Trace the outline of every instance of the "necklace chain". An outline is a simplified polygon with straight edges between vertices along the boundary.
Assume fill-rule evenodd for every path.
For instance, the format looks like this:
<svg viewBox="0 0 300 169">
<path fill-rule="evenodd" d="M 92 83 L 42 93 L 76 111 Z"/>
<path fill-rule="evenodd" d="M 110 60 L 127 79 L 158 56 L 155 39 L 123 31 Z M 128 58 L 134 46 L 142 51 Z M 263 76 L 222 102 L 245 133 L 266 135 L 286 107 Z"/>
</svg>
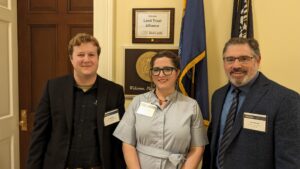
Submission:
<svg viewBox="0 0 300 169">
<path fill-rule="evenodd" d="M 159 101 L 162 102 L 167 102 L 169 100 L 162 100 L 158 98 Z"/>
<path fill-rule="evenodd" d="M 167 102 L 168 100 L 167 99 L 163 100 L 161 99 L 157 96 L 156 91 L 154 92 L 160 103 Z"/>
</svg>

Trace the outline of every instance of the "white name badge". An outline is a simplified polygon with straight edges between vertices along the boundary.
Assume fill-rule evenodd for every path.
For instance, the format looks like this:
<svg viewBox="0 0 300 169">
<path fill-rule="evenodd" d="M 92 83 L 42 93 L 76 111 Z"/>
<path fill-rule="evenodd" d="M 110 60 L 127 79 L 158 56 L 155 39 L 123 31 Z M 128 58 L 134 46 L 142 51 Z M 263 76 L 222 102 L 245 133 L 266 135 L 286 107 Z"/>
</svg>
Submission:
<svg viewBox="0 0 300 169">
<path fill-rule="evenodd" d="M 253 113 L 245 112 L 243 118 L 243 128 L 253 130 L 262 132 L 266 132 L 267 117 L 266 115 L 258 114 Z"/>
<path fill-rule="evenodd" d="M 139 114 L 144 115 L 150 117 L 152 117 L 157 108 L 157 106 L 149 103 L 143 102 L 142 101 L 136 113 Z"/>
<path fill-rule="evenodd" d="M 112 110 L 107 112 L 105 112 L 104 117 L 104 126 L 107 126 L 120 121 L 119 112 L 119 110 L 117 109 Z"/>
</svg>

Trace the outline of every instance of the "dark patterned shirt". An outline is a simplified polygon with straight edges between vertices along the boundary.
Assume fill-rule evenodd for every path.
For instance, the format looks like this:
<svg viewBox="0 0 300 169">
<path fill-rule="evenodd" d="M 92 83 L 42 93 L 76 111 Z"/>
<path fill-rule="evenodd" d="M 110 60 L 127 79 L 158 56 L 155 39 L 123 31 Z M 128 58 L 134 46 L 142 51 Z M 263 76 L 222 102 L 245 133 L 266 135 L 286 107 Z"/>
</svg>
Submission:
<svg viewBox="0 0 300 169">
<path fill-rule="evenodd" d="M 74 91 L 73 122 L 72 137 L 71 142 L 67 165 L 67 167 L 81 167 L 86 168 L 84 167 L 100 166 L 100 149 L 98 136 L 97 123 L 97 81 L 90 89 L 85 92 L 80 88 L 74 85 Z"/>
</svg>

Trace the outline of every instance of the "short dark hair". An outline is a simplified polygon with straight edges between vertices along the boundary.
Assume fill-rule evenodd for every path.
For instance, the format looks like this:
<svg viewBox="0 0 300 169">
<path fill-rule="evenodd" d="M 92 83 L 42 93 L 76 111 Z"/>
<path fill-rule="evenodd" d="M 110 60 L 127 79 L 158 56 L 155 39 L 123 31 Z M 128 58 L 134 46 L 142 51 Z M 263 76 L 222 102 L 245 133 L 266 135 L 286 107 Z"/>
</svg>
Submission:
<svg viewBox="0 0 300 169">
<path fill-rule="evenodd" d="M 91 35 L 86 33 L 80 33 L 76 34 L 69 42 L 68 49 L 68 54 L 71 59 L 73 52 L 74 45 L 75 46 L 79 46 L 84 43 L 87 43 L 92 42 L 97 48 L 97 52 L 98 56 L 99 56 L 101 52 L 101 48 L 97 39 Z"/>
<path fill-rule="evenodd" d="M 253 38 L 243 38 L 235 37 L 230 39 L 226 42 L 226 43 L 223 49 L 223 55 L 226 52 L 227 48 L 231 45 L 248 44 L 251 49 L 254 53 L 255 57 L 259 57 L 260 59 L 261 55 L 258 41 Z"/>
<path fill-rule="evenodd" d="M 150 68 L 153 68 L 155 60 L 159 58 L 166 57 L 170 59 L 171 59 L 172 62 L 175 68 L 180 69 L 180 60 L 179 56 L 174 53 L 175 52 L 168 51 L 164 50 L 166 51 L 161 51 L 155 54 L 151 59 L 150 64 Z"/>
</svg>

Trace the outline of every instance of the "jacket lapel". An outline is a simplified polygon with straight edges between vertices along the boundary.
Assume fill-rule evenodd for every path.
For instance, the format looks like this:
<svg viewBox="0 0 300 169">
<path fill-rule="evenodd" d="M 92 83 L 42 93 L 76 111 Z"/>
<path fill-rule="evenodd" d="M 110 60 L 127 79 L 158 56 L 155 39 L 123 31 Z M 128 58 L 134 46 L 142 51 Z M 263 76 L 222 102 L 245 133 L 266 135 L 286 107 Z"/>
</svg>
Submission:
<svg viewBox="0 0 300 169">
<path fill-rule="evenodd" d="M 73 80 L 72 75 L 68 76 L 67 75 L 66 81 L 66 85 L 64 87 L 65 94 L 64 95 L 65 110 L 66 112 L 67 125 L 70 132 L 72 130 L 72 126 L 73 112 L 73 103 L 74 99 L 73 88 Z"/>
<path fill-rule="evenodd" d="M 99 136 L 101 139 L 103 135 L 104 118 L 104 114 L 106 109 L 106 105 L 108 94 L 106 89 L 108 88 L 106 86 L 103 79 L 99 76 L 96 78 L 98 79 L 97 94 L 97 116 Z M 100 139 L 100 143 L 102 142 Z"/>
<path fill-rule="evenodd" d="M 252 111 L 256 108 L 255 107 L 260 101 L 263 97 L 268 91 L 268 90 L 266 87 L 268 84 L 269 81 L 261 72 L 258 78 L 254 83 L 246 97 L 244 102 L 239 112 L 236 117 L 235 123 L 233 128 L 232 135 L 229 140 L 229 144 L 231 144 L 231 143 L 238 134 L 240 131 L 243 125 L 243 118 L 244 112 L 254 112 Z"/>
<path fill-rule="evenodd" d="M 213 128 L 212 134 L 213 132 L 211 143 L 215 143 L 215 145 L 212 145 L 212 147 L 214 150 L 217 146 L 219 137 L 220 121 L 223 105 L 225 100 L 226 94 L 230 86 L 229 82 L 227 85 L 220 89 L 220 90 L 216 96 L 215 96 L 216 98 L 212 106 L 213 106 L 212 108 L 214 115 L 212 116 L 216 119 L 212 119 L 212 130 Z M 215 152 L 213 151 L 212 151 L 213 153 Z"/>
</svg>

